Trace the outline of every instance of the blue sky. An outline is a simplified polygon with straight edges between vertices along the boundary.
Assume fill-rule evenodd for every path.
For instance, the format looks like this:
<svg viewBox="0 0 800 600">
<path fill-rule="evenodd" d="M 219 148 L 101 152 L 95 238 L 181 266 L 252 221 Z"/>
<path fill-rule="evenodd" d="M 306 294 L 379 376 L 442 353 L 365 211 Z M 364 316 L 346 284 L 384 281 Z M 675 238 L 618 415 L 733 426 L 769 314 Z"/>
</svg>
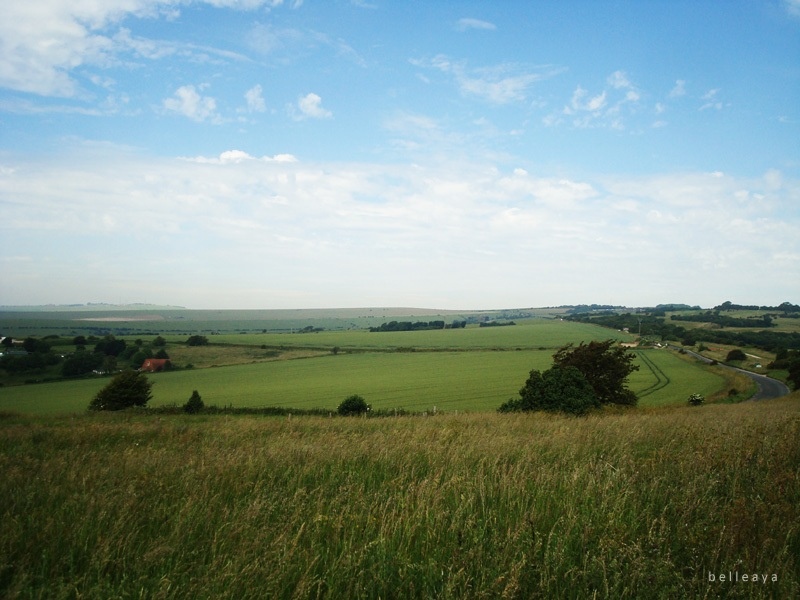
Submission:
<svg viewBox="0 0 800 600">
<path fill-rule="evenodd" d="M 663 302 L 775 304 L 800 297 L 800 0 L 405 2 L 378 0 L 12 0 L 0 27 L 0 231 L 2 235 L 0 305 L 130 301 L 173 304 L 196 308 L 267 308 L 405 306 L 464 309 L 539 306 L 596 302 L 637 306 Z"/>
</svg>

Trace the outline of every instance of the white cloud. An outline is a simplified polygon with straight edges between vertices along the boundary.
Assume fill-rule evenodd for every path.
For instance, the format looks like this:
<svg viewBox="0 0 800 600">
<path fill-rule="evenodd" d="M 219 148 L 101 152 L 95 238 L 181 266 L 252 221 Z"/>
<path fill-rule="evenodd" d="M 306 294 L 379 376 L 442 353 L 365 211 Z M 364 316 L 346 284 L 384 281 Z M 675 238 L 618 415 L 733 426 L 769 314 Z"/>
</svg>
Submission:
<svg viewBox="0 0 800 600">
<path fill-rule="evenodd" d="M 203 164 L 222 164 L 240 163 L 247 161 L 257 161 L 283 163 L 292 163 L 297 162 L 297 158 L 290 154 L 278 154 L 274 156 L 263 156 L 260 158 L 256 158 L 244 151 L 238 150 L 229 150 L 223 152 L 217 157 L 204 157 L 200 156 L 187 159 L 188 161 Z"/>
<path fill-rule="evenodd" d="M 161 17 L 176 18 L 180 4 L 174 0 L 115 0 L 68 2 L 63 0 L 7 1 L 3 7 L 3 17 L 0 21 L 0 87 L 46 96 L 73 97 L 81 95 L 80 85 L 72 74 L 75 69 L 88 67 L 103 68 L 116 62 L 118 54 L 132 51 L 142 58 L 155 59 L 174 54 L 179 46 L 174 43 L 133 37 L 125 27 L 114 33 L 111 29 L 127 17 L 148 18 Z M 259 8 L 273 8 L 282 4 L 282 0 L 195 0 L 195 2 L 239 10 L 253 10 Z M 229 53 L 205 49 L 230 58 Z M 192 45 L 186 45 L 191 48 L 201 49 Z"/>
<path fill-rule="evenodd" d="M 290 113 L 295 119 L 300 120 L 309 118 L 318 119 L 325 119 L 333 117 L 332 112 L 326 109 L 322 105 L 322 98 L 318 95 L 314 93 L 310 93 L 298 98 L 297 104 L 290 107 Z"/>
<path fill-rule="evenodd" d="M 676 80 L 674 87 L 671 90 L 668 97 L 673 98 L 681 97 L 686 95 L 686 84 L 685 80 Z"/>
<path fill-rule="evenodd" d="M 434 69 L 453 76 L 462 94 L 479 97 L 494 104 L 502 105 L 525 100 L 531 87 L 536 83 L 562 72 L 563 69 L 550 66 L 538 67 L 529 67 L 512 63 L 503 63 L 488 67 L 470 68 L 463 62 L 454 62 L 444 55 L 438 55 L 430 59 L 415 59 L 410 61 L 413 65 L 424 68 Z"/>
<path fill-rule="evenodd" d="M 569 105 L 564 108 L 564 113 L 570 115 L 583 111 L 596 112 L 603 108 L 606 104 L 606 99 L 607 95 L 605 91 L 588 99 L 588 91 L 579 86 L 574 91 Z"/>
<path fill-rule="evenodd" d="M 18 266 L 3 265 L 6 290 L 15 290 L 14 302 L 46 302 L 65 297 L 103 298 L 109 289 L 149 291 L 148 300 L 199 307 L 265 307 L 391 305 L 408 302 L 445 308 L 523 306 L 581 302 L 600 297 L 624 303 L 659 303 L 683 289 L 689 302 L 712 305 L 726 298 L 753 298 L 752 284 L 739 275 L 747 271 L 760 273 L 757 304 L 790 300 L 800 276 L 800 262 L 790 260 L 800 254 L 800 218 L 794 208 L 800 195 L 800 182 L 772 170 L 754 180 L 710 173 L 675 173 L 596 180 L 536 175 L 522 168 L 505 169 L 496 165 L 460 162 L 401 165 L 303 163 L 283 154 L 258 158 L 243 149 L 229 149 L 216 157 L 181 160 L 152 159 L 114 148 L 81 146 L 60 159 L 33 163 L 5 158 L 0 166 L 0 200 L 5 208 L 0 233 L 10 247 L 25 247 L 32 260 Z"/>
<path fill-rule="evenodd" d="M 249 89 L 245 94 L 248 112 L 266 112 L 266 104 L 262 92 L 263 91 L 261 85 L 256 85 Z"/>
<path fill-rule="evenodd" d="M 791 16 L 800 18 L 800 0 L 784 0 L 785 5 L 787 11 Z"/>
<path fill-rule="evenodd" d="M 705 94 L 700 98 L 705 102 L 701 106 L 699 110 L 702 111 L 712 109 L 717 110 L 721 110 L 723 107 L 723 103 L 718 100 L 717 96 L 719 92 L 719 89 L 711 89 Z"/>
<path fill-rule="evenodd" d="M 173 96 L 164 100 L 163 105 L 166 110 L 177 113 L 199 122 L 210 120 L 216 122 L 220 119 L 216 109 L 216 101 L 213 97 L 201 96 L 194 85 L 186 85 L 177 89 Z"/>
<path fill-rule="evenodd" d="M 327 56 L 331 56 L 331 50 L 337 56 L 342 57 L 360 66 L 365 66 L 366 62 L 355 49 L 340 38 L 334 38 L 324 33 L 312 30 L 287 27 L 277 27 L 271 24 L 256 23 L 245 35 L 245 41 L 252 50 L 282 64 L 291 64 L 310 54 L 322 52 Z"/>
<path fill-rule="evenodd" d="M 628 78 L 626 73 L 618 70 L 611 75 L 607 78 L 607 83 L 612 87 L 616 89 L 624 89 L 631 88 L 632 86 Z"/>
<path fill-rule="evenodd" d="M 564 105 L 560 114 L 552 113 L 546 116 L 543 120 L 544 125 L 551 127 L 563 124 L 566 120 L 562 117 L 569 117 L 569 123 L 576 128 L 602 127 L 612 129 L 623 130 L 627 128 L 627 121 L 636 111 L 642 97 L 642 93 L 624 71 L 617 70 L 606 78 L 606 88 L 598 93 L 592 94 L 580 84 L 576 87 L 568 103 Z M 657 108 L 663 109 L 663 105 L 657 105 Z"/>
<path fill-rule="evenodd" d="M 474 29 L 479 30 L 496 30 L 496 25 L 490 22 L 473 18 L 460 18 L 456 24 L 456 29 L 460 31 L 465 31 Z"/>
</svg>

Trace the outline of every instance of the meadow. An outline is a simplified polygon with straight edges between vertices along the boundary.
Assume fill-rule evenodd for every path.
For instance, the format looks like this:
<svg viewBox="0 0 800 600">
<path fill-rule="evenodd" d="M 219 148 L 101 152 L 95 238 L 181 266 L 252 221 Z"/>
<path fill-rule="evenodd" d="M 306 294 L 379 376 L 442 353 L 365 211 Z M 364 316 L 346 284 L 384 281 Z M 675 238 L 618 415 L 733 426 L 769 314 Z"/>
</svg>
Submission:
<svg viewBox="0 0 800 600">
<path fill-rule="evenodd" d="M 370 352 L 327 354 L 307 359 L 273 360 L 213 368 L 181 370 L 152 374 L 153 396 L 149 406 L 183 405 L 196 389 L 207 405 L 246 407 L 278 406 L 304 409 L 321 408 L 333 411 L 344 398 L 352 394 L 362 395 L 375 409 L 419 411 L 493 411 L 522 388 L 531 369 L 547 370 L 552 364 L 552 351 L 510 351 L 428 352 Z M 639 394 L 641 406 L 683 404 L 692 392 L 710 396 L 727 385 L 723 375 L 665 350 L 647 350 L 637 354 L 641 368 L 630 377 L 630 388 Z M 34 414 L 65 414 L 85 411 L 92 397 L 109 381 L 107 377 L 0 388 L 0 410 Z"/>
<path fill-rule="evenodd" d="M 638 410 L 576 418 L 551 415 L 447 414 L 376 419 L 311 417 L 153 416 L 146 413 L 85 414 L 64 418 L 3 415 L 0 424 L 0 596 L 12 598 L 587 598 L 787 598 L 800 596 L 800 476 L 800 395 L 772 401 Z"/>
<path fill-rule="evenodd" d="M 552 319 L 536 318 L 522 320 L 515 326 L 376 333 L 359 329 L 297 333 L 222 333 L 208 336 L 209 346 L 186 346 L 186 337 L 166 334 L 168 355 L 177 367 L 194 366 L 148 376 L 154 382 L 152 406 L 182 405 L 196 389 L 207 405 L 243 407 L 275 406 L 334 410 L 347 395 L 360 394 L 376 409 L 418 411 L 492 411 L 518 392 L 532 369 L 545 370 L 551 366 L 553 352 L 565 344 L 598 339 L 632 340 L 632 335 L 598 326 Z M 685 402 L 691 393 L 709 396 L 739 385 L 729 381 L 730 377 L 663 349 L 637 352 L 637 363 L 642 367 L 631 375 L 630 386 L 640 396 L 643 407 Z M 82 412 L 99 389 L 109 381 L 107 377 L 92 378 L 0 387 L 0 410 L 37 414 L 64 414 Z M 132 345 L 139 337 L 123 336 Z M 64 353 L 72 351 L 69 345 L 59 348 Z"/>
</svg>

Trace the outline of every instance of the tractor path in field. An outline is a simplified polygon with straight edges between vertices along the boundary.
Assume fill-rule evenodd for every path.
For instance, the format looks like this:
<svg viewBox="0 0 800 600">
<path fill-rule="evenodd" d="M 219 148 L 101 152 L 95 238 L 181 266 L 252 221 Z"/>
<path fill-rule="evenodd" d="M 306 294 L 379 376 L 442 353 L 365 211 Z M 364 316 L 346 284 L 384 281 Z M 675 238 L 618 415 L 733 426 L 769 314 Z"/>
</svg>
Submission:
<svg viewBox="0 0 800 600">
<path fill-rule="evenodd" d="M 647 396 L 669 385 L 670 381 L 669 377 L 642 351 L 635 352 L 642 363 L 652 374 L 656 380 L 654 384 L 638 393 L 640 398 Z"/>
<path fill-rule="evenodd" d="M 789 394 L 790 391 L 787 385 L 782 382 L 764 375 L 759 374 L 722 363 L 718 363 L 719 366 L 734 370 L 744 374 L 754 380 L 758 388 L 751 400 L 760 400 L 777 398 Z M 696 352 L 685 350 L 685 352 L 702 361 L 709 364 L 714 361 Z M 679 346 L 669 346 L 674 349 L 680 350 Z"/>
</svg>

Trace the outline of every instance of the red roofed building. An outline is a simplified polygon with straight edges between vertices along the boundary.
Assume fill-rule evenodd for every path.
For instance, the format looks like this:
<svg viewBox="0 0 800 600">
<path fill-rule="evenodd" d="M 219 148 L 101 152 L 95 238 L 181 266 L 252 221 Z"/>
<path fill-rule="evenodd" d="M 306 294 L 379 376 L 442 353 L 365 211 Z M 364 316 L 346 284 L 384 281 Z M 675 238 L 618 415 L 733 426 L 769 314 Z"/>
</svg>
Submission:
<svg viewBox="0 0 800 600">
<path fill-rule="evenodd" d="M 140 368 L 140 371 L 153 372 L 157 372 L 162 371 L 171 367 L 171 363 L 169 359 L 165 359 L 148 358 L 144 362 Z"/>
</svg>

